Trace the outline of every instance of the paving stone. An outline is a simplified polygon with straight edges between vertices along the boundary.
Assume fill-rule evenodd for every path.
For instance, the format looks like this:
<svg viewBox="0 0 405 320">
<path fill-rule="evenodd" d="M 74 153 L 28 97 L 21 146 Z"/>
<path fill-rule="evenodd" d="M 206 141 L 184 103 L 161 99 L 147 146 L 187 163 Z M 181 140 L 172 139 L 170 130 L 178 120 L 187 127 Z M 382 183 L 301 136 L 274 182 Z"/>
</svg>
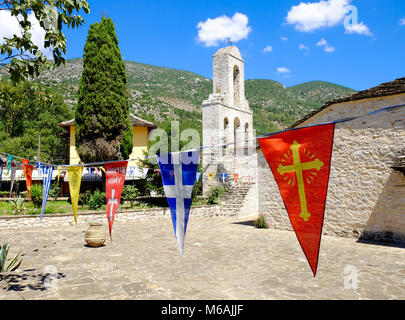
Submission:
<svg viewBox="0 0 405 320">
<path fill-rule="evenodd" d="M 4 274 L 0 279 L 0 299 L 25 299 L 29 300 L 58 299 L 116 299 L 121 300 L 146 299 L 267 299 L 405 299 L 405 248 L 398 246 L 389 246 L 376 243 L 360 243 L 353 239 L 338 238 L 330 236 L 323 236 L 317 277 L 314 278 L 293 232 L 257 229 L 248 221 L 230 217 L 191 217 L 189 221 L 183 257 L 179 255 L 171 221 L 163 217 L 155 220 L 139 219 L 115 225 L 113 229 L 113 243 L 108 238 L 105 246 L 100 248 L 85 247 L 83 229 L 74 226 L 49 228 L 41 231 L 24 229 L 17 233 L 12 230 L 2 229 L 2 238 L 7 238 L 11 244 L 10 255 L 22 250 L 24 261 L 17 272 Z"/>
</svg>

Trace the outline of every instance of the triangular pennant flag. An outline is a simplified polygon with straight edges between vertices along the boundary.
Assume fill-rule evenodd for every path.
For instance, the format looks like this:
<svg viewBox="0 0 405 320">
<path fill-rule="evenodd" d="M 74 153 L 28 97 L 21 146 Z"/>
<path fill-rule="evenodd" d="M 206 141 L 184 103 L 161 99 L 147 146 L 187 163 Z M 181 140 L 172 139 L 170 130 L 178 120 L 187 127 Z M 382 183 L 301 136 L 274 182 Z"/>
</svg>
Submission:
<svg viewBox="0 0 405 320">
<path fill-rule="evenodd" d="M 324 212 L 328 186 L 335 124 L 328 124 L 287 131 L 258 139 L 260 145 L 264 155 L 271 169 L 277 184 L 292 225 L 301 246 L 313 272 L 314 278 L 316 275 L 324 216 Z"/>
<path fill-rule="evenodd" d="M 81 166 L 70 166 L 72 167 L 68 167 L 68 171 L 69 185 L 71 202 L 75 221 L 77 227 L 77 217 L 78 203 L 80 191 L 81 182 L 83 171 L 83 167 Z"/>
<path fill-rule="evenodd" d="M 133 176 L 135 174 L 136 168 L 137 167 L 131 166 L 130 169 L 130 176 Z"/>
<path fill-rule="evenodd" d="M 7 175 L 9 173 L 12 166 L 12 163 L 14 159 L 14 156 L 10 155 L 7 155 L 7 163 L 8 171 Z"/>
<path fill-rule="evenodd" d="M 44 166 L 42 166 L 44 165 L 40 162 L 35 163 L 37 164 L 38 176 L 40 177 L 43 173 Z"/>
<path fill-rule="evenodd" d="M 211 182 L 213 177 L 213 173 L 208 173 L 209 182 Z"/>
<path fill-rule="evenodd" d="M 251 181 L 251 176 L 252 175 L 248 174 L 248 182 L 250 185 Z"/>
<path fill-rule="evenodd" d="M 14 184 L 16 172 L 17 166 L 15 162 L 13 160 L 10 165 L 11 169 L 11 180 L 10 195 L 10 199 L 11 197 L 11 196 Z"/>
<path fill-rule="evenodd" d="M 95 167 L 95 169 L 94 167 L 95 171 L 99 178 L 100 177 L 101 179 L 102 175 L 102 172 L 99 168 Z"/>
<path fill-rule="evenodd" d="M 57 177 L 58 181 L 60 180 L 61 168 L 63 167 L 59 166 L 57 167 L 58 173 L 58 179 Z"/>
<path fill-rule="evenodd" d="M 196 182 L 198 182 L 201 176 L 201 172 L 197 172 L 196 175 Z"/>
<path fill-rule="evenodd" d="M 226 181 L 227 174 L 225 173 L 221 173 L 222 182 L 225 183 Z"/>
<path fill-rule="evenodd" d="M 3 161 L 4 160 L 0 159 L 0 191 L 1 189 L 2 176 L 3 170 Z"/>
<path fill-rule="evenodd" d="M 23 164 L 23 169 L 24 175 L 26 179 L 26 186 L 28 194 L 29 200 L 28 200 L 30 203 L 31 199 L 31 195 L 32 179 L 32 175 L 34 168 L 32 165 L 28 165 L 29 161 L 30 160 L 24 159 L 22 161 L 24 165 Z"/>
<path fill-rule="evenodd" d="M 176 152 L 159 156 L 158 156 L 160 171 L 161 169 L 164 190 L 171 212 L 172 221 L 180 255 L 183 255 L 184 243 L 191 204 L 191 199 L 193 187 L 196 180 L 196 175 L 199 163 L 199 150 L 188 152 Z"/>
<path fill-rule="evenodd" d="M 110 239 L 112 240 L 112 228 L 116 212 L 120 204 L 121 195 L 125 181 L 126 173 L 127 169 L 128 161 L 122 161 L 105 164 L 104 166 L 106 174 L 106 188 L 107 210 L 106 208 L 108 222 L 109 226 Z"/>
<path fill-rule="evenodd" d="M 52 181 L 53 167 L 51 166 L 42 166 L 43 180 L 43 191 L 42 206 L 41 210 L 40 219 L 42 221 L 43 216 L 47 202 L 48 197 L 50 188 Z"/>
<path fill-rule="evenodd" d="M 27 159 L 22 159 L 23 169 L 23 177 L 27 176 L 26 175 L 26 169 L 25 165 L 29 164 L 29 160 Z"/>
<path fill-rule="evenodd" d="M 240 174 L 235 173 L 234 176 L 235 183 L 237 183 L 239 175 Z"/>
</svg>

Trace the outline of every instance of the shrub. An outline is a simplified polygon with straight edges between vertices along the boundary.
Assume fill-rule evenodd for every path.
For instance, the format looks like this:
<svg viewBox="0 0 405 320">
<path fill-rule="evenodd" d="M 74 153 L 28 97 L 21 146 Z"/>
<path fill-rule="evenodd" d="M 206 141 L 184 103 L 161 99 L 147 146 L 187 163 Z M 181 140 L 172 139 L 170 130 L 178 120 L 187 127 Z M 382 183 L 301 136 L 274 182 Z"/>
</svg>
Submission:
<svg viewBox="0 0 405 320">
<path fill-rule="evenodd" d="M 223 187 L 219 186 L 215 186 L 217 187 L 213 187 L 210 191 L 210 193 L 208 197 L 207 204 L 218 204 L 219 201 L 218 201 L 220 197 L 224 192 L 225 191 Z"/>
<path fill-rule="evenodd" d="M 125 201 L 129 201 L 130 203 L 131 209 L 133 206 L 133 204 L 139 196 L 140 193 L 138 189 L 134 186 L 130 185 L 126 185 L 123 189 L 121 199 L 123 204 Z"/>
<path fill-rule="evenodd" d="M 92 195 L 90 191 L 85 191 L 87 192 L 81 193 L 79 195 L 78 204 L 82 206 L 87 205 Z"/>
<path fill-rule="evenodd" d="M 60 193 L 61 190 L 59 185 L 56 183 L 54 183 L 51 187 L 49 193 L 49 195 L 52 199 L 53 197 L 56 202 L 58 197 L 59 197 Z"/>
<path fill-rule="evenodd" d="M 257 228 L 264 229 L 268 229 L 269 227 L 269 226 L 264 214 L 260 214 L 262 215 L 259 215 L 258 219 L 255 220 L 254 223 Z"/>
<path fill-rule="evenodd" d="M 38 208 L 41 207 L 42 203 L 42 191 L 43 193 L 42 185 L 38 184 L 33 184 L 31 190 L 31 200 L 34 206 L 34 207 Z"/>
<path fill-rule="evenodd" d="M 106 197 L 105 193 L 101 192 L 98 190 L 96 190 L 92 196 L 90 198 L 87 204 L 91 210 L 100 210 L 106 203 Z"/>
<path fill-rule="evenodd" d="M 23 198 L 19 196 L 15 198 L 11 201 L 11 207 L 14 214 L 19 215 L 24 214 L 26 208 L 24 204 L 24 198 Z"/>
</svg>

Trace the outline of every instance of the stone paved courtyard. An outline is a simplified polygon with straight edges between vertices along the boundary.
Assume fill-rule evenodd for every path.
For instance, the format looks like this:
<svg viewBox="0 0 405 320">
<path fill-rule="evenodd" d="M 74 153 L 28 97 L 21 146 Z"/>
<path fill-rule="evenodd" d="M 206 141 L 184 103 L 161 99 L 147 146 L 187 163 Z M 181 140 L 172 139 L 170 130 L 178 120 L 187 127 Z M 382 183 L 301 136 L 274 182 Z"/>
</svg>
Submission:
<svg viewBox="0 0 405 320">
<path fill-rule="evenodd" d="M 9 241 L 12 245 L 10 254 L 14 254 L 18 249 L 22 250 L 24 260 L 18 272 L 3 274 L 0 284 L 0 299 L 109 299 L 222 299 L 261 300 L 284 299 L 405 299 L 405 246 L 391 246 L 379 244 L 361 243 L 355 239 L 339 238 L 324 236 L 322 240 L 318 272 L 315 280 L 293 232 L 255 229 L 250 219 L 222 217 L 209 218 L 199 217 L 190 217 L 185 244 L 184 257 L 179 256 L 170 218 L 165 217 L 152 219 L 141 219 L 124 223 L 115 223 L 113 230 L 113 243 L 108 238 L 105 247 L 93 248 L 84 246 L 84 227 L 38 228 L 22 231 L 1 230 L 1 239 Z"/>
</svg>

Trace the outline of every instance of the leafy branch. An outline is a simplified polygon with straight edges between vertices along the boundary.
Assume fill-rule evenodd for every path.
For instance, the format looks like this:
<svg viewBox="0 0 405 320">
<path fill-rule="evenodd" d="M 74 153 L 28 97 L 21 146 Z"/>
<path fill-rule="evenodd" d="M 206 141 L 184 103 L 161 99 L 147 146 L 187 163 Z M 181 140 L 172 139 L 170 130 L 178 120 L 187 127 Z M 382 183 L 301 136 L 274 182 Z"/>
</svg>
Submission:
<svg viewBox="0 0 405 320">
<path fill-rule="evenodd" d="M 73 28 L 79 27 L 84 23 L 84 19 L 80 15 L 72 14 L 82 10 L 87 14 L 91 11 L 87 1 L 83 0 L 5 0 L 0 2 L 0 11 L 9 11 L 12 17 L 16 19 L 20 28 L 21 35 L 15 34 L 9 38 L 0 39 L 0 68 L 7 70 L 11 77 L 12 81 L 17 82 L 31 76 L 37 76 L 45 69 L 51 69 L 66 63 L 63 54 L 66 54 L 66 38 L 62 31 L 63 25 Z M 29 19 L 34 15 L 45 33 L 43 47 L 50 50 L 54 61 L 50 61 L 43 51 L 32 40 L 32 23 Z"/>
</svg>

